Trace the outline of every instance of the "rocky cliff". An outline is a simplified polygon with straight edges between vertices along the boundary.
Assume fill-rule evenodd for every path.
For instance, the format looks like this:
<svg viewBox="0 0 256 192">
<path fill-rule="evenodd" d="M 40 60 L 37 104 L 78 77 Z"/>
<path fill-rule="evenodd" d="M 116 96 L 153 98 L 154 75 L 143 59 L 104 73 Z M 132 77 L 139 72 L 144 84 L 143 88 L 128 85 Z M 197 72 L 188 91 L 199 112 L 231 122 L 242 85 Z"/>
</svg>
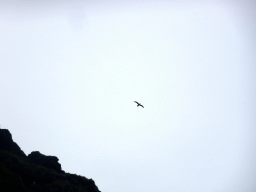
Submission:
<svg viewBox="0 0 256 192">
<path fill-rule="evenodd" d="M 61 165 L 58 161 L 59 159 L 54 156 L 48 156 L 44 155 L 37 151 L 33 152 L 27 156 L 25 154 L 15 142 L 13 142 L 11 134 L 7 129 L 0 129 L 0 191 L 3 192 L 17 191 L 18 192 L 100 192 L 92 179 L 88 179 L 82 176 L 79 176 L 75 174 L 66 173 L 61 169 Z"/>
</svg>

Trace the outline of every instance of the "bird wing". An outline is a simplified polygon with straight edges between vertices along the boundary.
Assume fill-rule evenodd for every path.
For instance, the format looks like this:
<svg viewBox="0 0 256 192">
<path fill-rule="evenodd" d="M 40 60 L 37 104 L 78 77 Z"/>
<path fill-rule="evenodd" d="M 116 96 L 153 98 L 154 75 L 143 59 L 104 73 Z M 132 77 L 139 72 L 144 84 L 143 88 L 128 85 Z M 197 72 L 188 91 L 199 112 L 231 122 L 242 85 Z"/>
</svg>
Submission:
<svg viewBox="0 0 256 192">
<path fill-rule="evenodd" d="M 145 107 L 136 101 L 133 102 L 137 103 L 137 107 L 140 106 L 144 108 Z"/>
</svg>

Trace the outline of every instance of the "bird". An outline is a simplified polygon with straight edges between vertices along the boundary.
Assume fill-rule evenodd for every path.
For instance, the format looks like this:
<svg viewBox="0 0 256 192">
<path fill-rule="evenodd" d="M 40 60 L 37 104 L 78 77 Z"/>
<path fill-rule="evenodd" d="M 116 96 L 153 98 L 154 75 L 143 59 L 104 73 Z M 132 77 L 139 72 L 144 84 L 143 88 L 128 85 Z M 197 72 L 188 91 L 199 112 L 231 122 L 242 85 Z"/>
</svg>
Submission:
<svg viewBox="0 0 256 192">
<path fill-rule="evenodd" d="M 142 107 L 144 108 L 145 107 L 136 101 L 133 102 L 137 103 L 137 107 L 141 106 Z"/>
</svg>

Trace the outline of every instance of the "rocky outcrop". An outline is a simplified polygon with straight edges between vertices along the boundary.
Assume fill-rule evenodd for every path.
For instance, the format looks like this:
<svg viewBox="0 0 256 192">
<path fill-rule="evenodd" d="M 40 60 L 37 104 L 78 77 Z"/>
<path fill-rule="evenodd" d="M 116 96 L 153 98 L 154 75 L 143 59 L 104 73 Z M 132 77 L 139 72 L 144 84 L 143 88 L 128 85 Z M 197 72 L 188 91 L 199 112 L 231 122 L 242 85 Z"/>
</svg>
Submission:
<svg viewBox="0 0 256 192">
<path fill-rule="evenodd" d="M 28 155 L 28 159 L 29 159 L 33 162 L 39 165 L 41 165 L 50 169 L 54 170 L 59 173 L 63 173 L 63 171 L 61 169 L 61 165 L 58 161 L 60 160 L 57 157 L 53 156 L 47 156 L 42 154 L 38 151 L 35 151 Z"/>
<path fill-rule="evenodd" d="M 33 152 L 27 156 L 12 139 L 11 133 L 5 129 L 0 129 L 0 191 L 3 192 L 15 191 L 24 192 L 47 192 L 51 191 L 60 192 L 100 192 L 98 188 L 92 179 L 88 179 L 82 176 L 74 174 L 66 173 L 61 169 L 61 165 L 58 158 L 54 156 L 48 156 L 44 155 L 37 151 Z"/>
<path fill-rule="evenodd" d="M 22 157 L 26 157 L 26 155 L 25 154 L 15 142 L 13 142 L 11 132 L 10 134 L 9 130 L 5 129 L 0 129 L 0 150 L 8 151 L 13 153 L 14 154 L 18 155 Z"/>
</svg>

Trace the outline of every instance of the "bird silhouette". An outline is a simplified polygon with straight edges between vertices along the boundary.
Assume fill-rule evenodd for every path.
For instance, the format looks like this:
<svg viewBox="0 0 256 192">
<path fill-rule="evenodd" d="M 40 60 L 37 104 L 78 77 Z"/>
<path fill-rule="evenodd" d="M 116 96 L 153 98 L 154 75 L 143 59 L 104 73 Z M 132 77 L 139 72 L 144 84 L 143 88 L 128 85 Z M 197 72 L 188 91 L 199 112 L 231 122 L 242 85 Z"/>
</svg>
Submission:
<svg viewBox="0 0 256 192">
<path fill-rule="evenodd" d="M 144 108 L 145 107 L 136 101 L 133 102 L 137 103 L 137 107 L 141 106 L 142 107 Z"/>
</svg>

